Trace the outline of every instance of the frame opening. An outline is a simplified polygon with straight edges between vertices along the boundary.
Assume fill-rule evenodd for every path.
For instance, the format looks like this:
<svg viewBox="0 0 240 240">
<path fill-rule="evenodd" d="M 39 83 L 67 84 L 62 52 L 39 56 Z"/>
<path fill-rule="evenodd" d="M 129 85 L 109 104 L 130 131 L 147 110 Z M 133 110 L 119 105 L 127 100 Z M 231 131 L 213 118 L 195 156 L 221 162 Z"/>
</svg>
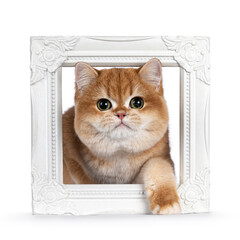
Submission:
<svg viewBox="0 0 240 240">
<path fill-rule="evenodd" d="M 171 152 L 171 157 L 175 166 L 175 170 L 176 182 L 178 186 L 181 181 L 180 171 L 181 167 L 181 148 L 180 150 L 181 142 L 180 132 L 181 120 L 181 88 L 180 67 L 163 67 L 162 70 L 163 80 L 164 96 L 167 103 L 169 114 L 169 137 Z M 75 82 L 75 78 L 74 67 L 61 67 L 61 84 L 62 114 L 70 107 L 74 106 Z M 94 67 L 99 70 L 107 68 L 114 68 L 113 67 L 102 67 Z M 124 66 L 124 68 L 133 67 L 135 66 Z M 60 177 L 61 184 L 63 182 L 62 176 Z M 72 184 L 63 184 L 67 187 Z M 62 162 L 64 160 L 60 158 L 58 161 Z M 84 185 L 86 184 L 75 184 L 78 186 Z M 109 185 L 108 183 L 103 185 Z M 123 185 L 129 185 L 128 183 Z M 137 185 L 135 184 L 129 184 L 132 185 Z M 112 185 L 117 185 L 116 183 Z M 62 166 L 60 167 L 62 170 Z"/>
</svg>

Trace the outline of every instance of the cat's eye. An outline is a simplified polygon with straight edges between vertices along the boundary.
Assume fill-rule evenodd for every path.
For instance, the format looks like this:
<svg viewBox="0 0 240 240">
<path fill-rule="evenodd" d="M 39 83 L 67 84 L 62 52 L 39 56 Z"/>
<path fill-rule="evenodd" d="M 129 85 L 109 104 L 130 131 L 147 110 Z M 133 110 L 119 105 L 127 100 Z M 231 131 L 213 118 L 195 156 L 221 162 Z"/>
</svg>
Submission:
<svg viewBox="0 0 240 240">
<path fill-rule="evenodd" d="M 143 99 L 140 97 L 135 97 L 131 99 L 130 103 L 130 107 L 136 109 L 141 109 L 143 107 L 144 103 Z"/>
<path fill-rule="evenodd" d="M 109 110 L 112 106 L 110 101 L 106 99 L 101 99 L 97 102 L 97 106 L 100 111 L 104 111 Z"/>
</svg>

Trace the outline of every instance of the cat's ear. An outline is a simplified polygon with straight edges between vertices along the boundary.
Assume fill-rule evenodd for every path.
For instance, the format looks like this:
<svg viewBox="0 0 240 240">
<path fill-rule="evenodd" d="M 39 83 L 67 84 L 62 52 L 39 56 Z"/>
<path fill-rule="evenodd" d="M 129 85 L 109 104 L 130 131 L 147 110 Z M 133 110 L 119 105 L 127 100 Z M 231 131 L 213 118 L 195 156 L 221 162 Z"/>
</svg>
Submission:
<svg viewBox="0 0 240 240">
<path fill-rule="evenodd" d="M 80 92 L 87 86 L 97 77 L 98 77 L 98 72 L 88 64 L 84 62 L 78 62 L 75 66 L 75 77 L 76 85 L 78 89 Z"/>
<path fill-rule="evenodd" d="M 162 88 L 162 65 L 159 59 L 155 58 L 153 58 L 150 60 L 144 65 L 140 68 L 139 73 L 141 79 L 155 86 L 156 90 L 160 89 L 158 88 Z"/>
</svg>

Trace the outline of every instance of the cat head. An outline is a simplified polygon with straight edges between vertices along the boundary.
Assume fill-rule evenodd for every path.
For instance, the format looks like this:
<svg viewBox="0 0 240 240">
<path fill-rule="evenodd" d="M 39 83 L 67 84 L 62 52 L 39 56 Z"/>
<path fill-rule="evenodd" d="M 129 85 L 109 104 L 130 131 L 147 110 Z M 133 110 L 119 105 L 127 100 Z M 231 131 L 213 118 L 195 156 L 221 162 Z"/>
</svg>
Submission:
<svg viewBox="0 0 240 240">
<path fill-rule="evenodd" d="M 83 62 L 77 63 L 75 69 L 76 84 L 75 101 L 75 117 L 74 124 L 76 133 L 82 142 L 94 153 L 98 155 L 112 155 L 118 151 L 133 152 L 140 152 L 148 149 L 155 145 L 163 136 L 167 130 L 168 124 L 168 113 L 166 103 L 163 96 L 162 79 L 162 70 L 160 60 L 153 58 L 140 68 L 120 68 L 104 69 L 100 71 Z"/>
</svg>

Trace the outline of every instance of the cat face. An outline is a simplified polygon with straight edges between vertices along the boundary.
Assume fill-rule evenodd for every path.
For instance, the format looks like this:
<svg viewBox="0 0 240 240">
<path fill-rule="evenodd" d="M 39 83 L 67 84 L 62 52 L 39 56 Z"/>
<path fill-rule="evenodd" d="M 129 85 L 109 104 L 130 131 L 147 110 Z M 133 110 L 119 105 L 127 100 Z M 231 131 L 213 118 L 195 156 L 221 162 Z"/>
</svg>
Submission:
<svg viewBox="0 0 240 240">
<path fill-rule="evenodd" d="M 152 59 L 141 68 L 137 69 L 130 68 L 124 69 L 106 69 L 99 71 L 91 67 L 85 63 L 78 63 L 75 70 L 76 76 L 75 115 L 75 131 L 82 142 L 94 153 L 99 155 L 110 156 L 118 151 L 129 152 L 140 152 L 149 149 L 159 141 L 167 130 L 168 122 L 168 116 L 167 107 L 163 95 L 161 75 L 161 62 L 157 59 Z"/>
</svg>

